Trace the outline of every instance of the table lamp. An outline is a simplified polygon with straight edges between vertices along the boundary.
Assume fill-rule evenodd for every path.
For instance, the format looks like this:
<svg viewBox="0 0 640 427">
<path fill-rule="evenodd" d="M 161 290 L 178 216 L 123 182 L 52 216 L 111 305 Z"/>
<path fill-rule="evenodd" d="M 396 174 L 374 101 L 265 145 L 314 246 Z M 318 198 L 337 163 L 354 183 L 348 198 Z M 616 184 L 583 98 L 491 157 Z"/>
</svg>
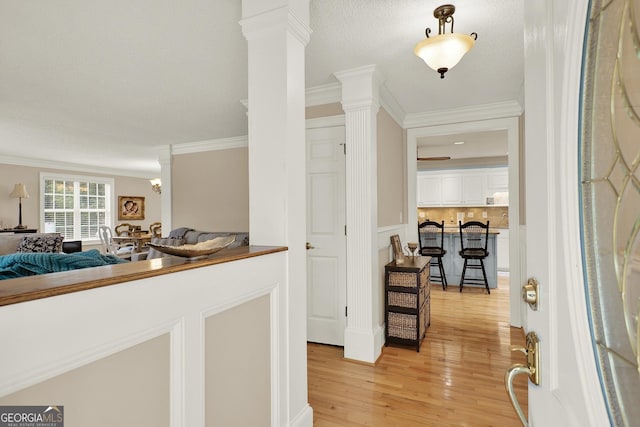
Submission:
<svg viewBox="0 0 640 427">
<path fill-rule="evenodd" d="M 22 224 L 22 207 L 21 202 L 22 198 L 29 198 L 29 195 L 26 190 L 26 186 L 21 183 L 17 183 L 19 184 L 15 184 L 13 191 L 9 194 L 11 198 L 19 198 L 19 224 L 14 229 L 23 229 L 28 228 Z"/>
</svg>

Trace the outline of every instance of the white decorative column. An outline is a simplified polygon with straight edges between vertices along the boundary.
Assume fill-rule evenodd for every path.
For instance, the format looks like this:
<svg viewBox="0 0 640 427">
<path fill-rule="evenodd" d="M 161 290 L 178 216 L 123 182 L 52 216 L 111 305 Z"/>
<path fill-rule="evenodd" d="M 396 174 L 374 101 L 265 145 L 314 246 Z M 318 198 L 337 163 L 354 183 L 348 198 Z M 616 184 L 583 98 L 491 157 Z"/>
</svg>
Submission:
<svg viewBox="0 0 640 427">
<path fill-rule="evenodd" d="M 172 219 L 172 145 L 167 145 L 169 146 L 162 147 L 159 151 L 158 159 L 161 167 L 161 204 L 161 220 L 163 228 L 167 234 L 173 228 Z"/>
<path fill-rule="evenodd" d="M 272 425 L 312 426 L 312 411 L 308 403 L 306 349 L 306 248 L 305 101 L 305 47 L 310 38 L 309 17 L 309 0 L 242 0 L 242 30 L 248 42 L 248 153 L 249 159 L 250 241 L 251 245 L 284 245 L 288 247 L 288 262 L 287 281 L 276 301 L 272 301 L 272 310 L 277 311 L 277 323 L 271 331 L 278 335 L 279 347 L 271 350 L 278 352 L 278 360 L 284 361 L 277 368 L 278 376 L 272 379 L 272 387 L 280 389 L 279 419 L 272 418 Z"/>
<path fill-rule="evenodd" d="M 379 326 L 374 324 L 374 293 L 378 285 L 377 210 L 377 115 L 379 107 L 379 88 L 382 82 L 381 76 L 374 65 L 334 73 L 342 85 L 342 105 L 345 112 L 346 138 L 346 181 L 347 263 L 347 303 L 348 311 L 344 353 L 345 358 L 374 363 L 381 351 L 381 342 L 375 337 Z"/>
</svg>

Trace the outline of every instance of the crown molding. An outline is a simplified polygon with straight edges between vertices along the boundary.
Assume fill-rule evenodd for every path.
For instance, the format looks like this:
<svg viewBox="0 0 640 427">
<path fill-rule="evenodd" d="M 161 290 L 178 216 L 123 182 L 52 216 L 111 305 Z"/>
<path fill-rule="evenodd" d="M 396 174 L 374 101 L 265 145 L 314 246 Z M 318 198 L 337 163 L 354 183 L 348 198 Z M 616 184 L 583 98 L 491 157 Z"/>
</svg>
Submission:
<svg viewBox="0 0 640 427">
<path fill-rule="evenodd" d="M 402 127 L 406 114 L 405 112 L 392 94 L 386 86 L 387 85 L 382 84 L 380 88 L 380 104 L 394 120 L 398 125 Z"/>
<path fill-rule="evenodd" d="M 246 136 L 231 137 L 211 140 L 207 140 L 187 143 L 177 144 L 172 145 L 171 150 L 172 155 L 176 155 L 211 151 L 215 151 L 239 148 L 244 148 L 248 147 L 248 137 Z"/>
<path fill-rule="evenodd" d="M 342 98 L 341 83 L 330 83 L 328 84 L 313 87 L 305 89 L 305 106 L 307 107 L 337 103 L 340 103 Z M 248 111 L 249 105 L 248 99 L 244 99 L 239 101 Z"/>
<path fill-rule="evenodd" d="M 93 165 L 89 166 L 81 164 L 66 162 L 54 161 L 20 157 L 6 156 L 0 156 L 0 164 L 6 164 L 29 167 L 67 171 L 89 173 L 93 175 L 107 175 L 122 176 L 138 178 L 150 179 L 157 175 L 157 171 L 146 171 L 123 169 L 103 167 Z M 158 164 L 158 171 L 161 170 Z"/>
<path fill-rule="evenodd" d="M 340 115 L 315 118 L 311 119 L 306 119 L 306 129 L 320 128 L 341 126 L 345 126 L 346 122 L 344 114 Z"/>
<path fill-rule="evenodd" d="M 342 102 L 342 88 L 341 83 L 337 82 L 313 87 L 306 89 L 306 107 L 323 105 Z M 400 105 L 393 96 L 386 86 L 382 84 L 379 89 L 379 97 L 380 105 L 388 112 L 398 125 L 402 126 L 406 114 Z"/>
<path fill-rule="evenodd" d="M 342 102 L 342 91 L 341 84 L 337 82 L 333 83 L 307 88 L 305 92 L 305 104 L 307 107 L 312 106 L 329 104 Z"/>
<path fill-rule="evenodd" d="M 404 118 L 402 127 L 406 129 L 438 125 L 494 119 L 520 116 L 523 112 L 522 106 L 516 100 L 496 103 L 472 106 L 446 110 L 441 110 L 428 112 L 407 114 Z"/>
</svg>

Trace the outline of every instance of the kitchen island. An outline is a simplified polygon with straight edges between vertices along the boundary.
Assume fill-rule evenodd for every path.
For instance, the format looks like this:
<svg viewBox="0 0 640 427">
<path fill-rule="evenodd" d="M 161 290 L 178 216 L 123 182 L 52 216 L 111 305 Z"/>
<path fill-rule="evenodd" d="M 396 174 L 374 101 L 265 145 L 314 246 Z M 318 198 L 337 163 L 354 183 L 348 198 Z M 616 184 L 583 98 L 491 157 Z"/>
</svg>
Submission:
<svg viewBox="0 0 640 427">
<path fill-rule="evenodd" d="M 447 252 L 442 259 L 443 265 L 449 286 L 458 286 L 461 278 L 464 261 L 459 254 L 461 247 L 459 228 L 445 226 L 443 244 L 444 248 Z M 484 265 L 490 289 L 497 288 L 497 250 L 496 237 L 500 233 L 498 229 L 490 228 L 488 236 L 487 249 L 489 253 L 488 257 L 484 259 Z M 467 269 L 466 278 L 471 278 L 482 279 L 482 271 L 473 269 Z M 438 267 L 431 265 L 431 277 L 439 275 Z M 465 287 L 480 287 L 484 289 L 484 285 L 479 285 L 467 284 L 465 278 Z"/>
</svg>

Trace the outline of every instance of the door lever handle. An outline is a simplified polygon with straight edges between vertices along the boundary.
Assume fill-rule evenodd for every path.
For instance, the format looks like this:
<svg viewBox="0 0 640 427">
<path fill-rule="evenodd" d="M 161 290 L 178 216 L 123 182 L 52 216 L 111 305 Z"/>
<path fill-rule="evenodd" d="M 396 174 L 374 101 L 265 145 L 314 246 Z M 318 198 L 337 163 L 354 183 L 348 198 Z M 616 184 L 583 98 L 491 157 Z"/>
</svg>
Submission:
<svg viewBox="0 0 640 427">
<path fill-rule="evenodd" d="M 315 249 L 315 247 L 308 242 L 306 242 L 306 250 Z"/>
<path fill-rule="evenodd" d="M 515 351 L 519 351 L 523 353 L 525 355 L 527 355 L 527 349 L 521 346 L 516 345 L 512 345 L 511 347 L 510 345 L 510 349 L 513 353 Z"/>
<path fill-rule="evenodd" d="M 513 382 L 516 376 L 523 374 L 527 374 L 530 381 L 536 385 L 540 385 L 539 349 L 539 340 L 535 332 L 529 332 L 526 336 L 526 343 L 525 347 L 514 345 L 510 347 L 510 351 L 519 351 L 526 355 L 527 359 L 527 365 L 519 364 L 515 364 L 505 372 L 505 385 L 508 395 L 513 406 L 524 427 L 528 427 L 528 422 L 525 414 L 519 404 L 513 388 Z"/>
<path fill-rule="evenodd" d="M 527 418 L 519 404 L 513 388 L 513 382 L 516 376 L 521 374 L 525 374 L 530 375 L 531 373 L 528 367 L 521 364 L 515 364 L 505 372 L 505 384 L 509 398 L 521 422 L 524 427 L 528 427 L 528 422 Z"/>
</svg>

